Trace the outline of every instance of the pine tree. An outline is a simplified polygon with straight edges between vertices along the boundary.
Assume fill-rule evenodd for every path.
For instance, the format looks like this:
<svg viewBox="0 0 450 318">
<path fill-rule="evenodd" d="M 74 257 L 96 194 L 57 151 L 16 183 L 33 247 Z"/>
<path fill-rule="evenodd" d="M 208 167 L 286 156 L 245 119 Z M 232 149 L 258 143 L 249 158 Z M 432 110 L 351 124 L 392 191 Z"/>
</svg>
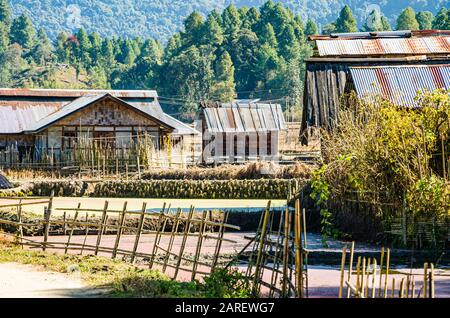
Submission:
<svg viewBox="0 0 450 318">
<path fill-rule="evenodd" d="M 437 14 L 433 22 L 433 29 L 448 30 L 450 30 L 450 10 L 445 9 L 447 8 L 442 8 Z"/>
<path fill-rule="evenodd" d="M 224 34 L 227 38 L 231 39 L 235 38 L 241 26 L 241 22 L 239 13 L 237 9 L 234 5 L 230 5 L 223 11 L 222 16 Z"/>
<path fill-rule="evenodd" d="M 9 29 L 4 23 L 0 22 L 0 55 L 4 53 L 7 49 L 9 45 Z"/>
<path fill-rule="evenodd" d="M 36 44 L 31 53 L 32 56 L 35 62 L 39 65 L 45 65 L 45 64 L 53 59 L 53 55 L 52 48 L 51 44 L 44 29 L 40 28 L 38 32 Z"/>
<path fill-rule="evenodd" d="M 336 32 L 341 33 L 347 33 L 356 32 L 358 31 L 357 27 L 357 23 L 353 15 L 353 13 L 350 7 L 346 5 L 341 11 L 339 16 L 335 23 L 336 27 Z"/>
<path fill-rule="evenodd" d="M 11 18 L 10 5 L 8 0 L 0 0 L 0 22 L 2 22 L 5 26 L 8 30 L 11 24 Z"/>
<path fill-rule="evenodd" d="M 404 10 L 400 15 L 397 20 L 397 30 L 419 30 L 419 24 L 416 19 L 416 15 L 414 9 L 410 7 L 408 7 L 404 9 Z"/>
<path fill-rule="evenodd" d="M 101 54 L 102 40 L 98 33 L 97 32 L 93 32 L 93 33 L 89 35 L 90 45 L 90 55 L 92 62 L 93 65 L 98 65 L 100 62 Z"/>
<path fill-rule="evenodd" d="M 57 37 L 54 45 L 55 47 L 55 51 L 56 57 L 58 62 L 63 63 L 68 63 L 70 58 L 69 57 L 71 52 L 67 45 L 68 40 L 69 36 L 66 32 L 60 32 Z"/>
<path fill-rule="evenodd" d="M 203 29 L 202 30 L 203 24 L 203 18 L 199 12 L 195 11 L 188 16 L 184 22 L 184 31 L 182 34 L 183 46 L 189 46 L 199 44 L 199 40 L 201 37 Z"/>
<path fill-rule="evenodd" d="M 17 18 L 13 20 L 10 35 L 11 43 L 16 43 L 23 47 L 22 48 L 26 50 L 30 50 L 34 46 L 35 42 L 35 30 L 33 26 L 31 21 L 27 15 L 22 15 Z"/>
<path fill-rule="evenodd" d="M 219 24 L 214 16 L 211 15 L 210 14 L 202 27 L 201 36 L 201 40 L 199 41 L 201 44 L 208 45 L 221 46 L 223 42 L 224 39 L 222 27 Z"/>
<path fill-rule="evenodd" d="M 386 31 L 392 31 L 392 28 L 390 23 L 388 19 L 384 16 L 381 17 L 382 28 L 384 28 L 381 30 Z"/>
<path fill-rule="evenodd" d="M 76 37 L 77 41 L 77 45 L 75 53 L 76 60 L 81 64 L 77 65 L 80 66 L 84 68 L 88 68 L 91 65 L 92 61 L 90 54 L 91 46 L 92 48 L 91 42 L 87 33 L 84 28 L 82 28 L 77 32 Z"/>
<path fill-rule="evenodd" d="M 305 28 L 305 34 L 306 36 L 317 35 L 319 33 L 318 30 L 316 23 L 311 19 L 308 19 Z"/>
<path fill-rule="evenodd" d="M 278 42 L 273 28 L 271 24 L 267 23 L 268 24 L 265 24 L 260 35 L 259 36 L 260 43 L 269 45 L 270 47 L 277 48 L 278 46 Z"/>
<path fill-rule="evenodd" d="M 416 19 L 419 25 L 419 29 L 422 30 L 428 30 L 432 29 L 432 25 L 434 18 L 434 16 L 432 12 L 428 11 L 420 11 L 422 12 L 418 12 L 416 16 Z"/>
<path fill-rule="evenodd" d="M 112 41 L 109 39 L 104 39 L 102 42 L 101 53 L 100 64 L 106 69 L 104 70 L 111 70 L 111 68 L 115 66 L 116 63 L 114 51 L 114 47 Z M 108 71 L 107 72 L 108 75 Z"/>
<path fill-rule="evenodd" d="M 217 63 L 215 74 L 215 84 L 212 89 L 212 94 L 213 98 L 218 100 L 222 102 L 229 102 L 233 101 L 236 96 L 235 88 L 236 86 L 234 80 L 234 67 L 232 62 L 231 57 L 228 52 L 224 52 L 220 57 Z"/>
</svg>

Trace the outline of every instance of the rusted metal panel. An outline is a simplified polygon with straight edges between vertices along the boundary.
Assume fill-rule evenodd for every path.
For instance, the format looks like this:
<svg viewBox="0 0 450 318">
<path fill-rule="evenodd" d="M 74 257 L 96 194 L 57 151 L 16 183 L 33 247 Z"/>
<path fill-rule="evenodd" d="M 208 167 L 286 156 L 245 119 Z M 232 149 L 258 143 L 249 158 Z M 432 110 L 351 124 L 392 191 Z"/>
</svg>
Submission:
<svg viewBox="0 0 450 318">
<path fill-rule="evenodd" d="M 349 39 L 319 40 L 316 41 L 319 56 L 325 57 L 330 56 L 371 56 L 394 55 L 415 55 L 450 54 L 450 36 L 414 38 L 387 38 L 365 39 Z"/>
<path fill-rule="evenodd" d="M 389 100 L 395 104 L 400 106 L 411 107 L 418 107 L 416 96 L 421 91 L 432 91 L 438 89 L 450 90 L 450 65 L 421 65 L 419 66 L 392 66 L 370 67 L 351 67 L 350 70 L 357 94 L 362 98 L 369 101 L 373 101 L 379 96 Z"/>
<path fill-rule="evenodd" d="M 95 90 L 61 89 L 23 89 L 1 88 L 0 91 L 0 96 L 43 97 L 72 97 L 76 98 L 88 95 L 110 94 L 111 95 L 120 98 L 157 98 L 158 96 L 156 91 L 152 90 Z"/>
<path fill-rule="evenodd" d="M 224 132 L 249 133 L 268 131 L 277 131 L 287 129 L 282 110 L 281 105 L 277 104 L 272 104 L 252 103 L 248 104 L 236 103 L 223 103 L 225 104 L 217 105 L 205 106 L 202 110 L 205 116 L 207 127 L 209 132 L 216 133 Z"/>
</svg>

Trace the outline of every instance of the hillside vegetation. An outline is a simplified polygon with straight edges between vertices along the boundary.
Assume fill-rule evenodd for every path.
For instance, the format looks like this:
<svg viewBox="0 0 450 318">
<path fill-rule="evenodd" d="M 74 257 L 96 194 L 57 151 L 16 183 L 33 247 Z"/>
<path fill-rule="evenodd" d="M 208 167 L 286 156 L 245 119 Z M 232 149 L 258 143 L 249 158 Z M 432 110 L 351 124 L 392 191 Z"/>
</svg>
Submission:
<svg viewBox="0 0 450 318">
<path fill-rule="evenodd" d="M 237 7 L 248 6 L 261 6 L 266 0 L 196 0 L 192 1 L 178 0 L 155 0 L 151 1 L 123 0 L 96 1 L 86 0 L 75 0 L 71 1 L 61 0 L 12 0 L 13 13 L 17 15 L 28 14 L 37 28 L 43 27 L 49 34 L 50 38 L 56 38 L 57 34 L 62 31 L 73 32 L 81 26 L 91 32 L 96 31 L 102 36 L 152 37 L 164 42 L 175 32 L 181 30 L 183 26 L 183 20 L 193 11 L 199 11 L 204 15 L 215 9 L 220 11 L 233 2 Z M 358 24 L 362 26 L 366 17 L 378 1 L 352 0 L 347 1 L 331 0 L 319 0 L 315 1 L 299 0 L 278 0 L 294 12 L 301 15 L 303 19 L 312 18 L 320 25 L 324 25 L 332 21 L 345 4 L 349 5 L 357 17 Z M 400 0 L 398 1 L 382 1 L 379 6 L 390 22 L 394 23 L 401 10 L 408 6 L 412 7 L 417 11 L 427 10 L 436 13 L 441 7 L 450 7 L 450 1 L 446 0 Z"/>
</svg>

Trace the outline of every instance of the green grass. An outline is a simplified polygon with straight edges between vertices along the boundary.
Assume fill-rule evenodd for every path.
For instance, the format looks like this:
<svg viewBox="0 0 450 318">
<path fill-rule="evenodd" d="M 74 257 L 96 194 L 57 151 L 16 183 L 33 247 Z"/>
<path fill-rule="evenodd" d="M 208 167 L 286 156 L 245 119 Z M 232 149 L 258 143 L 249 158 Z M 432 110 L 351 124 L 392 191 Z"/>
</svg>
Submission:
<svg viewBox="0 0 450 318">
<path fill-rule="evenodd" d="M 0 263 L 18 263 L 38 266 L 45 270 L 62 273 L 68 273 L 74 270 L 79 270 L 83 280 L 92 287 L 101 289 L 106 291 L 105 297 L 119 297 L 184 298 L 197 297 L 201 298 L 210 297 L 250 297 L 250 289 L 248 280 L 235 270 L 217 270 L 202 283 L 197 281 L 193 282 L 180 282 L 172 280 L 160 271 L 140 268 L 125 262 L 102 257 L 71 255 L 61 255 L 45 252 L 25 249 L 0 241 Z"/>
</svg>

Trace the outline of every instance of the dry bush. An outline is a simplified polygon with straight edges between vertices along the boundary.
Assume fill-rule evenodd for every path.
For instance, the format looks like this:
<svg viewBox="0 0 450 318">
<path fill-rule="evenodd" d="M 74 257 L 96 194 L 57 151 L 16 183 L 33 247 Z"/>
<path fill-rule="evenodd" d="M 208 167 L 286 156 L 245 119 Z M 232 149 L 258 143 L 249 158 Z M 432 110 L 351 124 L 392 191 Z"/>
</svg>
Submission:
<svg viewBox="0 0 450 318">
<path fill-rule="evenodd" d="M 353 95 L 348 98 L 347 103 L 341 110 L 339 121 L 331 132 L 324 132 L 322 141 L 324 165 L 314 176 L 316 190 L 314 194 L 317 198 L 326 191 L 325 199 L 339 203 L 339 209 L 346 205 L 344 201 L 350 198 L 354 201 L 357 192 L 357 200 L 368 202 L 377 208 L 381 222 L 388 224 L 398 218 L 403 208 L 412 221 L 409 233 L 413 236 L 420 231 L 417 226 L 419 219 L 433 220 L 439 222 L 449 222 L 449 198 L 450 192 L 448 180 L 449 170 L 449 160 L 448 151 L 450 144 L 450 93 L 443 91 L 423 93 L 417 96 L 421 108 L 413 109 L 398 107 L 382 99 L 375 103 L 366 103 L 359 100 Z M 386 210 L 386 205 L 392 208 Z"/>
</svg>

